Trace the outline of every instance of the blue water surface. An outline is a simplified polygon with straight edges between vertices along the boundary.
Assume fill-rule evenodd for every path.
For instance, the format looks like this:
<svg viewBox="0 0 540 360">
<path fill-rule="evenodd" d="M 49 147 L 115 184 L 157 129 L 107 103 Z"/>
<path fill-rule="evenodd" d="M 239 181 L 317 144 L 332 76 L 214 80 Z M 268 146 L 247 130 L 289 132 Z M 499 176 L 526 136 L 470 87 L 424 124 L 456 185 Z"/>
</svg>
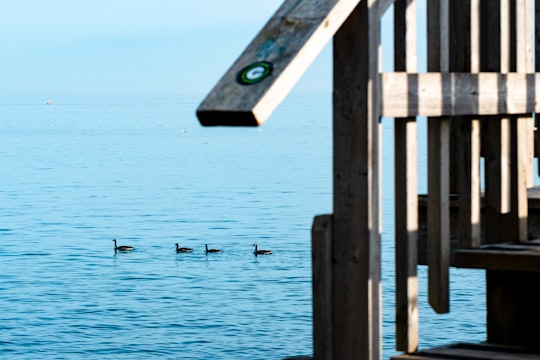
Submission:
<svg viewBox="0 0 540 360">
<path fill-rule="evenodd" d="M 109 98 L 62 97 L 46 106 L 46 99 L 24 98 L 0 99 L 0 310 L 0 359 L 250 359 L 281 359 L 291 355 L 312 355 L 311 262 L 310 230 L 313 216 L 332 212 L 332 130 L 330 94 L 293 96 L 284 102 L 266 124 L 258 128 L 201 128 L 194 114 L 201 96 L 180 96 Z M 426 303 L 426 270 L 420 266 L 420 327 L 421 347 L 457 341 L 482 341 L 485 337 L 484 272 L 452 269 L 452 313 L 436 316 Z M 383 357 L 394 355 L 394 306 L 392 122 L 384 119 L 383 150 Z M 132 253 L 114 253 L 112 239 L 136 247 Z M 273 255 L 254 257 L 252 243 L 273 251 Z M 192 253 L 176 254 L 174 243 L 194 249 Z M 222 254 L 204 254 L 204 244 L 223 250 Z"/>
</svg>

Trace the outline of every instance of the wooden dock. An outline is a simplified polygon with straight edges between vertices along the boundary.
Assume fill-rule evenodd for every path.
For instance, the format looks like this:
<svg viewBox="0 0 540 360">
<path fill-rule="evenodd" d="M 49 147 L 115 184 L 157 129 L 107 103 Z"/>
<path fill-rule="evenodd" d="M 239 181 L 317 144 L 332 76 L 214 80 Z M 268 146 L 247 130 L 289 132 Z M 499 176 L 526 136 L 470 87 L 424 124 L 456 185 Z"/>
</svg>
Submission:
<svg viewBox="0 0 540 360">
<path fill-rule="evenodd" d="M 540 68 L 540 0 L 443 0 L 427 0 L 427 29 L 417 29 L 416 0 L 286 0 L 199 106 L 197 113 L 202 126 L 259 126 L 266 121 L 328 41 L 333 40 L 334 77 L 333 96 L 333 214 L 316 216 L 312 227 L 314 359 L 321 360 L 381 360 L 381 272 L 380 268 L 381 226 L 381 117 L 394 117 L 394 132 L 396 278 L 383 280 L 396 282 L 396 351 L 402 353 L 392 359 L 540 359 L 540 308 L 537 304 L 540 293 L 540 277 L 537 209 L 532 204 L 535 193 L 533 176 L 537 145 L 535 112 L 540 109 L 540 74 L 534 71 Z M 450 313 L 449 268 L 453 266 L 486 270 L 487 338 L 485 344 L 454 344 L 433 349 L 418 349 L 418 263 L 428 265 L 428 302 L 435 313 Z M 392 6 L 394 21 L 394 72 L 381 73 L 380 19 Z M 427 174 L 419 174 L 417 121 L 418 116 L 427 117 Z M 417 34 L 426 35 L 428 73 L 417 73 Z M 427 176 L 428 194 L 418 196 L 418 176 Z"/>
</svg>

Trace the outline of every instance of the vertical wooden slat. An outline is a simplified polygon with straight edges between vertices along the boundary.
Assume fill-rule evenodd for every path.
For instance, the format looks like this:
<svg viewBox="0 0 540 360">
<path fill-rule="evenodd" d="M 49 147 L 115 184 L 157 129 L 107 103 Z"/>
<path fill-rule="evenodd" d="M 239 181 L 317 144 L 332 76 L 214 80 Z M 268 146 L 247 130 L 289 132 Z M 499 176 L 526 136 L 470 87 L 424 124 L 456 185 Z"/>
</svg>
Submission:
<svg viewBox="0 0 540 360">
<path fill-rule="evenodd" d="M 535 60 L 534 71 L 540 72 L 540 0 L 535 0 L 535 8 L 534 13 L 535 25 L 534 36 L 535 41 L 534 44 L 534 56 Z M 540 151 L 540 136 L 538 136 L 538 129 L 540 126 L 540 119 L 536 113 L 534 117 L 535 121 L 535 128 L 536 126 L 535 134 L 536 134 L 535 138 L 535 142 L 534 146 L 537 151 Z M 538 170 L 537 170 L 540 176 L 540 166 L 537 166 Z M 538 159 L 537 162 L 538 165 Z"/>
<path fill-rule="evenodd" d="M 449 123 L 448 118 L 428 118 L 428 125 L 428 255 L 428 300 L 433 309 L 438 313 L 445 313 L 449 311 L 449 252 L 450 248 L 449 213 Z M 439 72 L 448 72 L 448 15 L 449 5 L 448 0 L 434 0 L 427 2 L 428 12 L 428 71 Z"/>
<path fill-rule="evenodd" d="M 528 232 L 527 228 L 528 204 L 527 187 L 532 186 L 533 182 L 533 166 L 532 162 L 533 158 L 533 141 L 532 137 L 533 125 L 532 116 L 521 116 L 516 118 L 516 134 L 515 149 L 516 153 L 515 157 L 516 161 L 516 198 L 517 234 L 518 241 L 528 241 Z M 516 12 L 515 16 L 516 36 L 516 71 L 523 73 L 530 73 L 532 69 L 532 28 L 531 13 L 533 9 L 531 0 L 516 0 Z"/>
<path fill-rule="evenodd" d="M 332 315 L 332 215 L 321 215 L 315 217 L 312 226 L 312 271 L 313 277 L 312 281 L 313 295 L 313 337 L 314 341 L 313 345 L 314 357 L 321 360 L 333 360 L 333 338 Z"/>
<path fill-rule="evenodd" d="M 470 127 L 470 173 L 470 220 L 470 232 L 463 235 L 464 239 L 460 246 L 464 247 L 477 248 L 481 245 L 481 163 L 481 125 L 480 120 L 472 117 Z M 471 73 L 478 73 L 480 70 L 480 0 L 470 0 L 470 69 Z"/>
<path fill-rule="evenodd" d="M 480 127 L 479 120 L 467 116 L 451 117 L 452 149 L 454 163 L 450 169 L 455 172 L 451 177 L 455 182 L 455 190 L 458 195 L 459 208 L 458 219 L 458 227 L 459 247 L 464 248 L 479 247 L 481 240 L 480 207 L 481 196 L 480 187 Z M 471 71 L 474 65 L 478 73 L 478 46 L 479 42 L 478 33 L 478 1 L 472 0 L 453 0 L 450 5 L 450 72 L 466 72 Z M 474 41 L 471 37 L 474 32 Z M 474 12 L 470 11 L 474 7 Z"/>
<path fill-rule="evenodd" d="M 394 150 L 395 154 L 395 213 L 396 269 L 396 350 L 411 353 L 418 349 L 418 294 L 417 261 L 418 207 L 417 152 L 417 138 L 416 117 L 396 119 L 394 124 L 395 140 Z M 416 0 L 397 0 L 394 5 L 394 71 L 401 71 L 416 72 Z M 408 83 L 409 87 L 416 85 Z"/>
<path fill-rule="evenodd" d="M 381 359 L 381 294 L 380 273 L 379 154 L 379 111 L 377 92 L 379 79 L 378 72 L 379 32 L 378 1 L 367 0 L 361 2 L 334 36 L 334 70 L 333 127 L 334 166 L 333 257 L 333 301 L 334 359 L 346 360 L 361 359 Z"/>
<path fill-rule="evenodd" d="M 500 167 L 498 176 L 500 179 L 500 187 L 497 193 L 499 195 L 498 204 L 500 213 L 504 214 L 511 211 L 511 195 L 510 191 L 511 177 L 511 137 L 510 133 L 511 123 L 509 117 L 504 117 L 500 119 Z M 511 9 L 510 0 L 501 0 L 500 15 L 500 73 L 507 73 L 511 71 L 511 37 L 510 20 Z"/>
<path fill-rule="evenodd" d="M 516 17 L 517 33 L 517 47 L 516 51 L 517 59 L 517 67 L 515 71 L 523 73 L 530 73 L 534 72 L 533 53 L 533 37 L 534 33 L 531 15 L 534 11 L 534 6 L 532 0 L 519 0 L 517 3 Z M 527 163 L 527 187 L 530 188 L 534 186 L 534 125 L 532 114 L 529 114 L 524 121 L 526 125 Z"/>
<path fill-rule="evenodd" d="M 482 122 L 482 137 L 485 161 L 485 191 L 484 242 L 493 243 L 511 240 L 504 235 L 507 229 L 504 223 L 510 210 L 510 133 L 510 122 L 508 118 L 502 118 L 498 116 L 486 117 Z M 508 0 L 480 0 L 480 21 L 481 35 L 480 70 L 484 72 L 509 72 L 509 60 L 508 47 L 504 51 L 501 47 L 509 44 L 509 7 Z"/>
</svg>

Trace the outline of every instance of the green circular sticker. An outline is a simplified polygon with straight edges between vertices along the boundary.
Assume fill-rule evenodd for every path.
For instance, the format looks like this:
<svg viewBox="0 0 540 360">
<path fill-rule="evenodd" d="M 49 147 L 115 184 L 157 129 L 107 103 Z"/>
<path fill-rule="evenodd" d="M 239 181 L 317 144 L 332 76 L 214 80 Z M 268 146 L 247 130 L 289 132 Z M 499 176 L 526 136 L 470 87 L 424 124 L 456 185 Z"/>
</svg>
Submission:
<svg viewBox="0 0 540 360">
<path fill-rule="evenodd" d="M 271 63 L 264 61 L 259 62 L 255 62 L 241 70 L 238 75 L 237 80 L 240 84 L 249 85 L 257 83 L 261 81 L 270 75 L 273 69 L 273 67 Z"/>
</svg>

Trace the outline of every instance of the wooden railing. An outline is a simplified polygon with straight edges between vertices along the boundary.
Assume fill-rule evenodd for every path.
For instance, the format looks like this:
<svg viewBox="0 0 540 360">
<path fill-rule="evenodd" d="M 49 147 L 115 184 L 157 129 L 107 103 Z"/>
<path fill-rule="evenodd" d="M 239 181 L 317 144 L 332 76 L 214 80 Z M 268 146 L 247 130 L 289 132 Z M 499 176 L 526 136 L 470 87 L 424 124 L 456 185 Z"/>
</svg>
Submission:
<svg viewBox="0 0 540 360">
<path fill-rule="evenodd" d="M 395 117 L 396 311 L 396 348 L 409 354 L 418 350 L 418 306 L 417 253 L 418 221 L 417 116 L 428 117 L 428 164 L 427 225 L 428 301 L 437 313 L 449 312 L 449 269 L 451 262 L 449 206 L 451 195 L 458 199 L 459 249 L 478 249 L 484 243 L 527 242 L 527 188 L 533 185 L 534 126 L 532 114 L 539 108 L 540 83 L 533 67 L 533 58 L 540 62 L 540 54 L 533 55 L 533 38 L 540 39 L 540 21 L 537 15 L 534 29 L 532 18 L 540 9 L 539 0 L 533 5 L 531 0 L 427 0 L 427 29 L 417 29 L 415 0 L 287 0 L 280 8 L 198 108 L 197 113 L 202 125 L 260 125 L 266 120 L 326 43 L 334 39 L 333 160 L 334 183 L 333 214 L 316 217 L 313 224 L 313 291 L 314 353 L 316 359 L 381 359 L 380 191 L 380 117 Z M 380 73 L 380 18 L 393 3 L 394 9 L 394 73 Z M 417 34 L 426 35 L 428 47 L 428 73 L 417 73 Z"/>
</svg>

